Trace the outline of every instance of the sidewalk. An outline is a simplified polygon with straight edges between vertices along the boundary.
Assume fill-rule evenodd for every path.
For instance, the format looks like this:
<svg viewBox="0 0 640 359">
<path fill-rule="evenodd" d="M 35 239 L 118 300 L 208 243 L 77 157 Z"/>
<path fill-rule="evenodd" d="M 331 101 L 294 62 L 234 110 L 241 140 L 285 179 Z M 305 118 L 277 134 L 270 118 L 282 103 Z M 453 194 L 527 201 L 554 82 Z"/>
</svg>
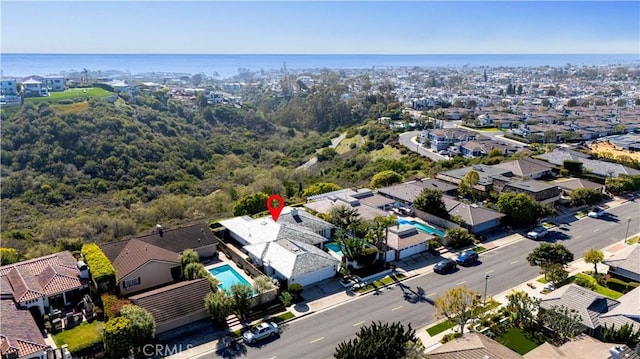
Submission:
<svg viewBox="0 0 640 359">
<path fill-rule="evenodd" d="M 296 316 L 293 320 L 315 313 L 320 312 L 356 299 L 361 295 L 344 287 L 334 279 L 330 279 L 304 289 L 304 295 L 306 301 L 289 307 L 288 310 Z M 440 258 L 434 255 L 423 252 L 398 261 L 390 262 L 396 265 L 399 271 L 407 273 L 407 279 L 413 277 L 432 272 L 432 267 Z M 217 339 L 168 357 L 174 359 L 190 358 L 214 352 L 224 347 Z M 540 276 L 492 297 L 501 303 L 507 303 L 506 297 L 513 289 L 522 290 L 537 297 L 543 296 L 540 292 L 543 285 L 535 280 Z M 523 236 L 517 233 L 513 233 L 497 238 L 495 234 L 489 236 L 481 245 L 488 251 L 511 244 L 523 239 Z M 422 341 L 426 349 L 431 350 L 440 345 L 440 341 L 444 335 L 452 331 L 448 330 L 431 338 L 426 331 L 426 327 L 416 328 L 416 334 Z M 586 263 L 581 258 L 571 263 L 569 268 L 570 276 L 583 271 L 593 269 L 593 265 Z M 616 243 L 603 250 L 606 258 L 624 247 L 624 243 Z M 568 219 L 579 220 L 569 213 L 553 219 L 554 223 L 558 225 L 565 223 Z M 608 203 L 611 208 L 629 201 L 623 198 L 616 198 Z M 451 258 L 456 256 L 457 252 L 444 251 L 440 253 L 440 257 Z M 242 325 L 233 325 L 228 331 L 242 330 Z M 607 266 L 599 265 L 597 270 L 606 272 Z M 535 289 L 530 288 L 526 283 L 532 283 Z"/>
<path fill-rule="evenodd" d="M 523 291 L 535 298 L 543 298 L 547 295 L 540 293 L 545 285 L 536 280 L 542 276 L 538 276 L 526 282 L 524 282 L 506 291 L 499 293 L 492 298 L 503 305 L 508 303 L 507 296 L 515 290 Z M 442 332 L 432 337 L 427 333 L 426 329 L 434 325 L 434 322 L 423 328 L 416 329 L 416 336 L 421 339 L 427 353 L 443 344 L 439 342 L 446 334 L 453 333 L 456 327 Z M 586 263 L 583 258 L 579 258 L 568 265 L 569 277 L 585 271 L 593 271 L 594 267 L 592 263 Z M 627 246 L 621 241 L 602 249 L 605 259 L 610 257 Z M 609 267 L 600 263 L 597 267 L 599 273 L 606 273 Z M 640 234 L 631 234 L 630 237 Z"/>
</svg>

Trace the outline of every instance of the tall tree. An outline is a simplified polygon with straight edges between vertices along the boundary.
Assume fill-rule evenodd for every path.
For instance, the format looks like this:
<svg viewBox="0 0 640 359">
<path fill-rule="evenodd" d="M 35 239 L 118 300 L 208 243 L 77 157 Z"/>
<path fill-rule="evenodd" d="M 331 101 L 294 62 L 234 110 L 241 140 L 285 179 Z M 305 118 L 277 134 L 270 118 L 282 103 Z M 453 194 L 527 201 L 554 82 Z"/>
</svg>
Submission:
<svg viewBox="0 0 640 359">
<path fill-rule="evenodd" d="M 388 237 L 389 227 L 393 225 L 397 225 L 397 219 L 396 215 L 386 216 L 387 217 L 379 216 L 374 218 L 371 224 L 369 233 L 368 237 L 371 239 L 378 250 L 379 255 L 378 260 L 382 261 L 388 248 L 387 244 L 388 242 Z"/>
<path fill-rule="evenodd" d="M 235 205 L 233 209 L 233 214 L 236 216 L 249 215 L 253 215 L 267 210 L 267 207 L 266 203 L 269 197 L 266 193 L 260 192 L 247 195 L 241 198 Z"/>
<path fill-rule="evenodd" d="M 475 315 L 476 309 L 480 303 L 479 298 L 480 296 L 478 292 L 472 290 L 463 286 L 451 288 L 442 296 L 435 299 L 435 309 L 434 316 L 439 319 L 442 318 L 446 318 L 451 321 L 458 324 L 460 329 L 459 333 L 464 333 L 464 327 L 468 321 L 472 319 Z"/>
<path fill-rule="evenodd" d="M 626 344 L 630 348 L 635 348 L 640 342 L 640 328 L 635 330 L 634 326 L 629 323 L 627 323 L 617 328 L 614 323 L 610 328 L 605 323 L 605 327 L 603 333 L 603 341 L 609 343 L 622 343 Z"/>
<path fill-rule="evenodd" d="M 410 324 L 406 328 L 400 322 L 388 323 L 374 322 L 369 326 L 362 326 L 356 334 L 356 338 L 341 342 L 337 347 L 333 358 L 340 359 L 353 359 L 404 358 L 418 347 L 424 351 L 419 338 L 416 337 L 415 333 Z"/>
<path fill-rule="evenodd" d="M 583 318 L 576 311 L 570 309 L 565 306 L 553 306 L 543 311 L 542 318 L 541 317 L 543 325 L 544 325 L 552 331 L 552 344 L 559 345 L 574 337 L 576 333 L 580 330 L 580 324 Z"/>
<path fill-rule="evenodd" d="M 188 248 L 183 251 L 180 255 L 180 261 L 184 272 L 184 268 L 189 264 L 192 263 L 199 263 L 199 255 L 195 250 Z"/>
<path fill-rule="evenodd" d="M 444 203 L 442 199 L 442 192 L 438 190 L 426 188 L 418 195 L 414 201 L 414 205 L 416 209 L 426 212 L 438 217 L 445 219 L 449 219 L 449 214 Z"/>
<path fill-rule="evenodd" d="M 249 313 L 250 305 L 250 299 L 253 294 L 253 290 L 251 286 L 246 284 L 242 284 L 238 283 L 231 286 L 231 290 L 234 301 L 234 310 L 240 319 L 244 320 Z"/>
<path fill-rule="evenodd" d="M 235 303 L 233 297 L 229 296 L 225 291 L 221 290 L 213 293 L 208 293 L 204 299 L 206 309 L 209 316 L 216 324 L 221 325 L 225 325 L 227 316 L 233 313 Z"/>
<path fill-rule="evenodd" d="M 537 219 L 540 212 L 540 206 L 531 199 L 527 194 L 521 193 L 508 192 L 501 195 L 498 200 L 497 205 L 500 212 L 506 215 L 505 220 L 510 224 L 517 227 L 534 223 Z"/>
<path fill-rule="evenodd" d="M 567 278 L 569 273 L 562 264 L 556 263 L 546 263 L 541 266 L 541 269 L 545 277 L 545 279 L 554 284 L 555 287 L 558 287 L 560 282 L 561 282 Z"/>
<path fill-rule="evenodd" d="M 550 271 L 554 270 L 554 267 L 548 266 L 551 264 L 557 264 L 563 266 L 574 260 L 574 255 L 565 246 L 561 244 L 542 243 L 527 256 L 527 260 L 531 266 L 540 266 L 545 274 L 545 279 Z"/>
<path fill-rule="evenodd" d="M 477 171 L 471 169 L 461 180 L 458 187 L 458 191 L 461 195 L 466 196 L 470 195 L 471 197 L 475 198 L 475 192 L 473 187 L 479 183 L 480 177 Z"/>
<path fill-rule="evenodd" d="M 150 342 L 155 337 L 156 325 L 153 316 L 145 309 L 136 305 L 124 305 L 119 313 L 124 317 L 130 320 L 130 333 L 131 335 L 130 339 L 133 346 L 138 347 Z"/>
<path fill-rule="evenodd" d="M 111 319 L 105 323 L 103 334 L 103 339 L 105 350 L 110 358 L 119 359 L 129 357 L 132 348 L 131 337 L 131 321 L 127 318 L 121 316 Z"/>
<path fill-rule="evenodd" d="M 597 264 L 602 262 L 604 259 L 604 255 L 602 251 L 600 250 L 594 249 L 590 249 L 585 252 L 584 257 L 585 262 L 590 263 L 594 265 L 594 272 L 596 276 L 598 273 L 597 268 Z"/>
<path fill-rule="evenodd" d="M 536 326 L 536 315 L 539 310 L 541 299 L 530 296 L 526 291 L 514 290 L 507 296 L 508 303 L 506 307 L 510 315 L 510 319 L 513 324 L 522 329 L 529 330 Z"/>
<path fill-rule="evenodd" d="M 386 170 L 378 173 L 373 176 L 370 183 L 370 188 L 377 188 L 389 186 L 393 184 L 403 182 L 403 177 L 399 174 L 392 170 Z"/>
</svg>

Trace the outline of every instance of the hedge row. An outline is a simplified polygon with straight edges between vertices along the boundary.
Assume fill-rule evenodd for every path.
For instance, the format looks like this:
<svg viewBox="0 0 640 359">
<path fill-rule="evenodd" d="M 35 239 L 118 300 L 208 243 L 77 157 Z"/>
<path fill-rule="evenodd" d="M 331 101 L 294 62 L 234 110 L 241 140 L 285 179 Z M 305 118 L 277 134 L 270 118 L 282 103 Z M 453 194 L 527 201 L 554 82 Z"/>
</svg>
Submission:
<svg viewBox="0 0 640 359">
<path fill-rule="evenodd" d="M 109 287 L 115 284 L 116 273 L 115 269 L 110 261 L 97 244 L 84 244 L 81 251 L 83 257 L 91 272 L 92 277 L 96 283 L 103 291 L 107 291 Z M 107 283 L 107 287 L 103 286 L 98 282 Z"/>
<path fill-rule="evenodd" d="M 634 282 L 626 282 L 622 280 L 615 278 L 609 278 L 607 281 L 607 287 L 613 290 L 623 293 L 625 293 L 639 286 L 640 286 L 640 283 Z"/>
</svg>

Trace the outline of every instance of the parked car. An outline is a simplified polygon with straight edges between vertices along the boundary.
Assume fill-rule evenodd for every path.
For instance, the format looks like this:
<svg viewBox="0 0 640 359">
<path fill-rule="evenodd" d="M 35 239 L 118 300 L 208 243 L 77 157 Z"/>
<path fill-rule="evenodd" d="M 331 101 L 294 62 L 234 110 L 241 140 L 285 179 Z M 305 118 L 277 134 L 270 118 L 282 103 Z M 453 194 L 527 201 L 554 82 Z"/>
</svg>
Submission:
<svg viewBox="0 0 640 359">
<path fill-rule="evenodd" d="M 434 269 L 433 267 L 434 272 L 439 273 L 446 273 L 454 270 L 458 267 L 457 266 L 456 262 L 451 259 L 445 259 L 435 264 Z"/>
<path fill-rule="evenodd" d="M 554 291 L 555 289 L 555 285 L 552 283 L 550 282 L 546 284 L 543 288 L 545 290 L 550 291 Z"/>
<path fill-rule="evenodd" d="M 457 256 L 456 261 L 457 263 L 463 265 L 468 265 L 477 262 L 479 258 L 478 253 L 472 250 L 467 250 Z"/>
<path fill-rule="evenodd" d="M 273 337 L 279 334 L 278 327 L 276 323 L 270 322 L 263 322 L 257 326 L 247 331 L 243 335 L 243 339 L 245 343 L 254 343 L 265 338 L 269 337 Z"/>
<path fill-rule="evenodd" d="M 594 218 L 598 218 L 604 215 L 605 213 L 605 209 L 600 207 L 595 207 L 588 212 L 588 217 Z"/>
<path fill-rule="evenodd" d="M 537 226 L 525 235 L 529 238 L 534 239 L 539 239 L 544 237 L 548 234 L 548 230 L 542 226 Z"/>
</svg>

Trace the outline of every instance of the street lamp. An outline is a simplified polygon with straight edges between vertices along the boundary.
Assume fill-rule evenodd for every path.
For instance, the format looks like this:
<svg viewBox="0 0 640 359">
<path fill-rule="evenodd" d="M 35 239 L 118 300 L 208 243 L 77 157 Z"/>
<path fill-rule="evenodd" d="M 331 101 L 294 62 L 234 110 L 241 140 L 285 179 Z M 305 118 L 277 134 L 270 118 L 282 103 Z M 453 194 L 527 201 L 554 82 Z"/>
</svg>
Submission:
<svg viewBox="0 0 640 359">
<path fill-rule="evenodd" d="M 627 242 L 628 235 L 630 223 L 631 222 L 631 218 L 627 218 L 627 226 L 625 235 L 624 240 L 625 245 Z"/>
<path fill-rule="evenodd" d="M 485 274 L 485 281 L 484 298 L 483 305 L 486 305 L 487 290 L 488 280 L 491 277 L 487 274 Z"/>
</svg>

